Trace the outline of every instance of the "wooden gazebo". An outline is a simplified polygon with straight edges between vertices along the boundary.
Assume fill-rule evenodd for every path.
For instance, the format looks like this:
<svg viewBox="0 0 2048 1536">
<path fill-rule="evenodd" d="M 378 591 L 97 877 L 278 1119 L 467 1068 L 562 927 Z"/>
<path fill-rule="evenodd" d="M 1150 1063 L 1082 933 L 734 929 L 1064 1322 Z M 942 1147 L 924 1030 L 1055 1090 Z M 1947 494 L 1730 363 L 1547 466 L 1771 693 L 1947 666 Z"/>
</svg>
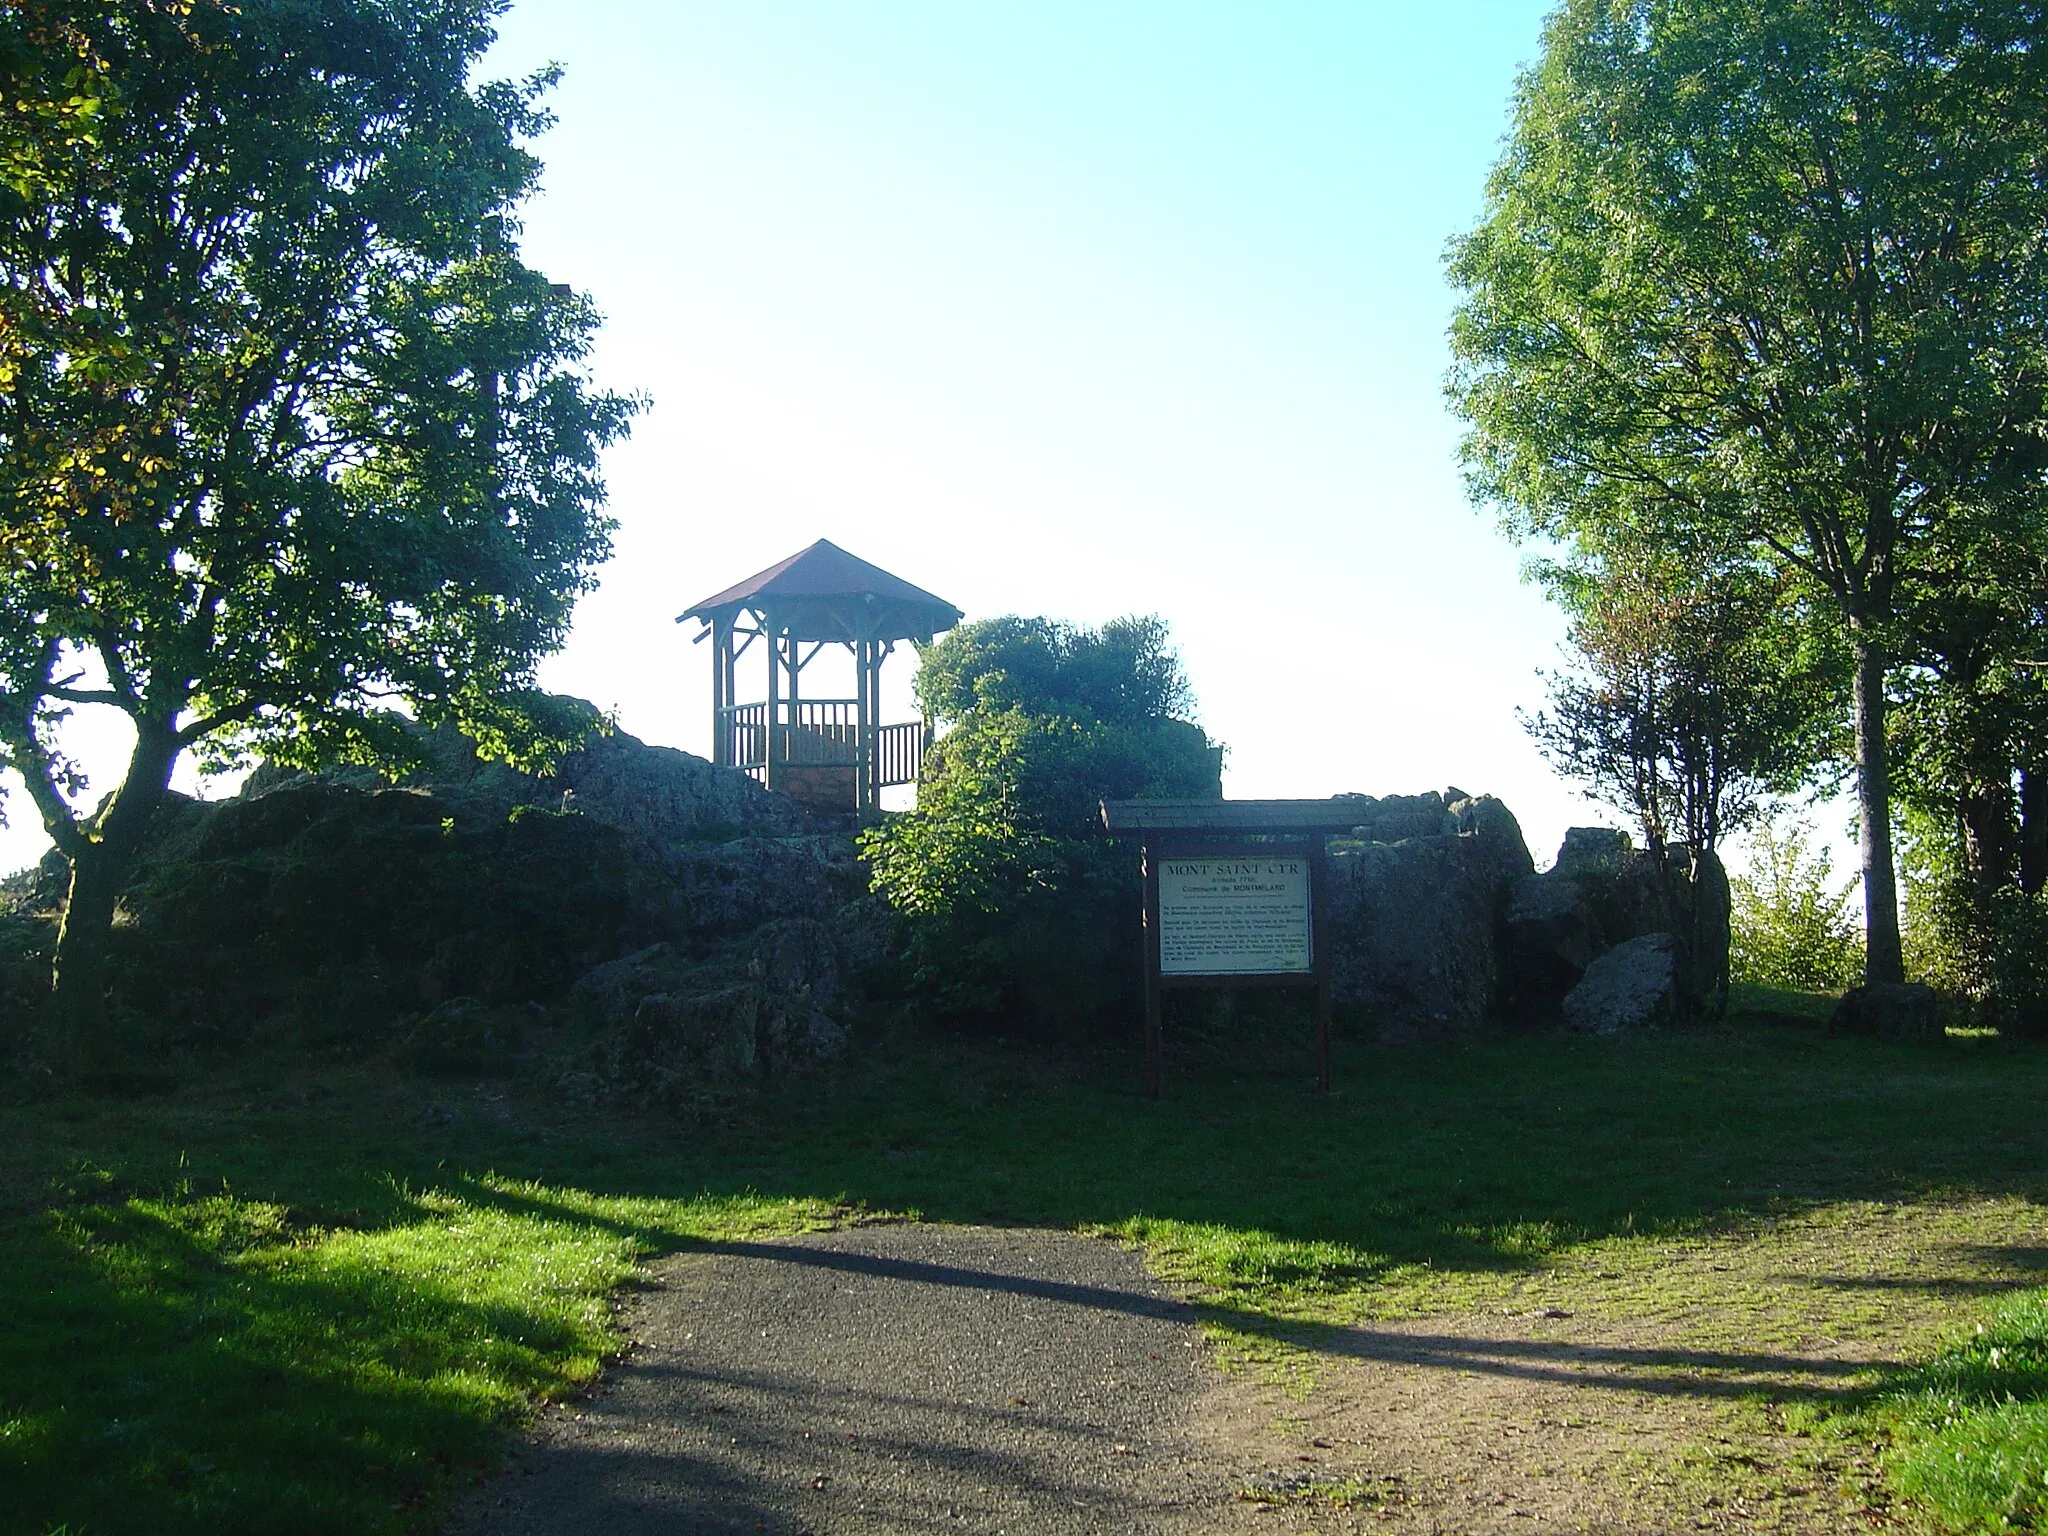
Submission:
<svg viewBox="0 0 2048 1536">
<path fill-rule="evenodd" d="M 900 641 L 926 643 L 964 617 L 959 608 L 821 539 L 799 553 L 693 606 L 676 621 L 696 619 L 706 626 L 695 639 L 713 641 L 713 750 L 715 763 L 742 769 L 767 786 L 815 807 L 872 813 L 883 787 L 915 783 L 927 736 L 923 721 L 882 725 L 879 695 L 881 667 Z M 848 646 L 856 682 L 854 698 L 806 698 L 801 696 L 802 673 L 825 646 Z M 737 702 L 737 661 L 757 641 L 764 641 L 767 659 L 765 699 Z"/>
</svg>

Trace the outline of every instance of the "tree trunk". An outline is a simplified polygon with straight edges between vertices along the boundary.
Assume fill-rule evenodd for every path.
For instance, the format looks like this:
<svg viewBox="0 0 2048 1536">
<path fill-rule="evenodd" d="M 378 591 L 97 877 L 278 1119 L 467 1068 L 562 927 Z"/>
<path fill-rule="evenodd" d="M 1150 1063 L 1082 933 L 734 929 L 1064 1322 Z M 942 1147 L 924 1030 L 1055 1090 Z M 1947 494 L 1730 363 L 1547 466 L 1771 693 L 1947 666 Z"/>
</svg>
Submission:
<svg viewBox="0 0 2048 1536">
<path fill-rule="evenodd" d="M 2020 824 L 2019 877 L 2021 888 L 2030 895 L 2039 894 L 2048 882 L 2048 772 L 2029 768 L 2020 772 Z"/>
<path fill-rule="evenodd" d="M 1885 657 L 1861 628 L 1852 628 L 1855 663 L 1853 691 L 1857 794 L 1860 823 L 1859 847 L 1866 919 L 1866 983 L 1900 983 L 1904 978 L 1889 802 L 1889 756 L 1886 736 Z"/>
<path fill-rule="evenodd" d="M 118 899 L 132 872 L 151 818 L 164 799 L 173 767 L 180 749 L 169 726 L 142 726 L 125 779 L 91 827 L 91 842 L 71 859 L 71 880 L 53 961 L 52 990 L 57 1021 L 66 1038 L 65 1056 L 74 1076 L 103 1070 L 112 1064 L 108 1029 L 106 988 L 111 931 Z"/>
<path fill-rule="evenodd" d="M 1989 924 L 1996 894 L 2012 883 L 2013 838 L 2011 789 L 1994 785 L 1959 798 L 1958 809 L 1964 832 L 1965 854 L 1976 913 L 1981 923 Z"/>
</svg>

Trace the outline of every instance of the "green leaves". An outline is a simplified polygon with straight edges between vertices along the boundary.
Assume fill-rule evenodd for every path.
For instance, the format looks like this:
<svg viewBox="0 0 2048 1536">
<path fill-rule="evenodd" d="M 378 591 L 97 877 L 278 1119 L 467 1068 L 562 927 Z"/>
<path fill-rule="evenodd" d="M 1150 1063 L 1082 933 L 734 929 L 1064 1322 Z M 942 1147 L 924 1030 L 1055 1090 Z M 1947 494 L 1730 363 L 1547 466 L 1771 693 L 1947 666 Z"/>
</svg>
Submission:
<svg viewBox="0 0 2048 1536">
<path fill-rule="evenodd" d="M 1133 975 L 1128 956 L 1138 900 L 1136 854 L 1103 838 L 1098 811 L 1102 798 L 1207 797 L 1218 794 L 1217 753 L 1199 728 L 1166 713 L 1192 701 L 1161 620 L 1121 619 L 1092 632 L 1042 619 L 1003 617 L 964 625 L 925 651 L 916 687 L 922 704 L 953 727 L 930 748 L 916 809 L 873 830 L 862 840 L 877 890 L 907 917 L 917 985 L 944 1011 L 985 1012 L 1010 1005 L 1053 1018 L 1086 1016 L 1127 991 Z"/>
<path fill-rule="evenodd" d="M 1857 762 L 1873 974 L 1896 979 L 1896 900 L 1891 870 L 1889 694 L 1902 666 L 1930 665 L 1929 621 L 1967 563 L 1958 554 L 2008 540 L 2038 568 L 2048 540 L 2042 502 L 2048 392 L 2048 58 L 2039 46 L 2048 18 L 2041 0 L 1567 0 L 1547 25 L 1543 57 L 1519 82 L 1513 134 L 1490 182 L 1483 220 L 1450 248 L 1449 275 L 1460 291 L 1448 393 L 1469 427 L 1462 449 L 1470 489 L 1515 537 L 1553 539 L 1589 559 L 1622 545 L 1769 569 L 1801 620 L 1818 619 L 1856 659 Z"/>
<path fill-rule="evenodd" d="M 88 8 L 9 8 L 4 42 L 47 73 L 67 48 L 100 80 L 90 135 L 25 137 L 37 168 L 19 207 L 0 215 L 0 378 L 9 389 L 0 460 L 0 731 L 7 759 L 33 775 L 53 678 L 64 672 L 105 673 L 127 712 L 194 740 L 289 754 L 295 742 L 364 740 L 362 721 L 397 702 L 425 720 L 465 723 L 511 752 L 528 742 L 518 703 L 610 546 L 598 452 L 625 432 L 637 403 L 592 389 L 580 371 L 598 316 L 518 259 L 515 211 L 539 172 L 522 139 L 547 123 L 536 99 L 553 76 L 468 87 L 500 0 L 272 0 L 174 5 L 107 0 Z"/>
<path fill-rule="evenodd" d="M 1763 822 L 1752 839 L 1752 864 L 1749 872 L 1731 877 L 1732 913 L 1731 977 L 1736 981 L 1806 991 L 1838 991 L 1858 981 L 1864 959 L 1851 912 L 1853 884 L 1837 888 L 1832 882 L 1832 862 L 1826 850 L 1810 848 L 1810 828 L 1797 824 L 1781 830 Z"/>
</svg>

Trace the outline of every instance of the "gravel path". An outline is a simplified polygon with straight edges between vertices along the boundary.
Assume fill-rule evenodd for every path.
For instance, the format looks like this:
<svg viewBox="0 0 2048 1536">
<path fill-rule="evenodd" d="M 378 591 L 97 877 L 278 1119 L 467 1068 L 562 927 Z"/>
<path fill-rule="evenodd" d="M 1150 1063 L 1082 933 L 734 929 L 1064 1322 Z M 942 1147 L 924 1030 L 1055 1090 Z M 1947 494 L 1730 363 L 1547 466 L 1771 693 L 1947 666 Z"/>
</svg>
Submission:
<svg viewBox="0 0 2048 1536">
<path fill-rule="evenodd" d="M 1232 1495 L 1229 1477 L 1199 1456 L 1187 1430 L 1189 1409 L 1213 1378 L 1189 1315 L 1146 1275 L 1138 1256 L 1110 1242 L 1056 1232 L 911 1224 L 863 1227 L 774 1242 L 724 1244 L 669 1260 L 659 1271 L 660 1287 L 636 1299 L 625 1320 L 636 1350 L 596 1399 L 547 1416 L 505 1477 L 478 1488 L 449 1529 L 481 1536 L 636 1536 L 640 1533 L 923 1533 L 1193 1532 L 1213 1528 Z"/>
</svg>

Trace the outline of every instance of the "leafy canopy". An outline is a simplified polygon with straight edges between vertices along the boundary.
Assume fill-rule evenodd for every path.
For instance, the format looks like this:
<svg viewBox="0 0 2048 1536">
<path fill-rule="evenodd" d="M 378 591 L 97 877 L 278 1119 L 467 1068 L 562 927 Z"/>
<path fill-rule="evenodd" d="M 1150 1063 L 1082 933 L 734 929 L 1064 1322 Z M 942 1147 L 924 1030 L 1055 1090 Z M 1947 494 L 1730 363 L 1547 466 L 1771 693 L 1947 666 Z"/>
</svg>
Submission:
<svg viewBox="0 0 2048 1536">
<path fill-rule="evenodd" d="M 1547 24 L 1543 56 L 1519 84 L 1512 137 L 1491 179 L 1483 221 L 1451 249 L 1450 275 L 1463 294 L 1453 327 L 1452 399 L 1470 426 L 1463 450 L 1473 490 L 1516 535 L 1601 543 L 1617 530 L 1688 557 L 1742 543 L 1810 594 L 1853 652 L 1857 770 L 1871 973 L 1895 981 L 1900 970 L 1891 845 L 1886 676 L 1904 647 L 1921 577 L 2043 471 L 2048 381 L 2048 198 L 2041 193 L 2048 148 L 2048 5 L 2032 0 L 1566 0 Z M 2021 535 L 2037 549 L 2048 541 L 2037 514 Z"/>
<path fill-rule="evenodd" d="M 9 187 L 0 202 L 0 376 L 9 402 L 0 447 L 0 754 L 23 773 L 57 841 L 75 856 L 96 834 L 65 802 L 84 786 L 57 741 L 67 709 L 109 704 L 136 722 L 139 764 L 154 779 L 182 749 L 205 740 L 288 758 L 339 744 L 361 756 L 398 743 L 378 713 L 396 701 L 426 720 L 451 719 L 503 751 L 551 735 L 526 689 L 609 547 L 597 452 L 625 430 L 633 403 L 589 388 L 579 369 L 598 319 L 589 304 L 520 261 L 516 212 L 539 170 L 522 144 L 548 122 L 537 101 L 550 78 L 468 85 L 503 0 L 199 0 L 184 4 L 9 7 L 0 42 L 59 81 L 102 74 L 112 87 L 77 131 L 82 108 L 9 121 Z"/>
<path fill-rule="evenodd" d="M 1597 797 L 1633 814 L 1651 844 L 1680 840 L 1708 848 L 1763 815 L 1768 797 L 1802 789 L 1836 750 L 1843 678 L 1840 649 L 1790 601 L 1784 576 L 1755 561 L 1687 561 L 1662 550 L 1629 545 L 1593 550 L 1583 541 L 1572 559 L 1539 563 L 1534 571 L 1569 617 L 1569 667 L 1549 676 L 1550 707 L 1525 723 L 1550 762 Z"/>
</svg>

